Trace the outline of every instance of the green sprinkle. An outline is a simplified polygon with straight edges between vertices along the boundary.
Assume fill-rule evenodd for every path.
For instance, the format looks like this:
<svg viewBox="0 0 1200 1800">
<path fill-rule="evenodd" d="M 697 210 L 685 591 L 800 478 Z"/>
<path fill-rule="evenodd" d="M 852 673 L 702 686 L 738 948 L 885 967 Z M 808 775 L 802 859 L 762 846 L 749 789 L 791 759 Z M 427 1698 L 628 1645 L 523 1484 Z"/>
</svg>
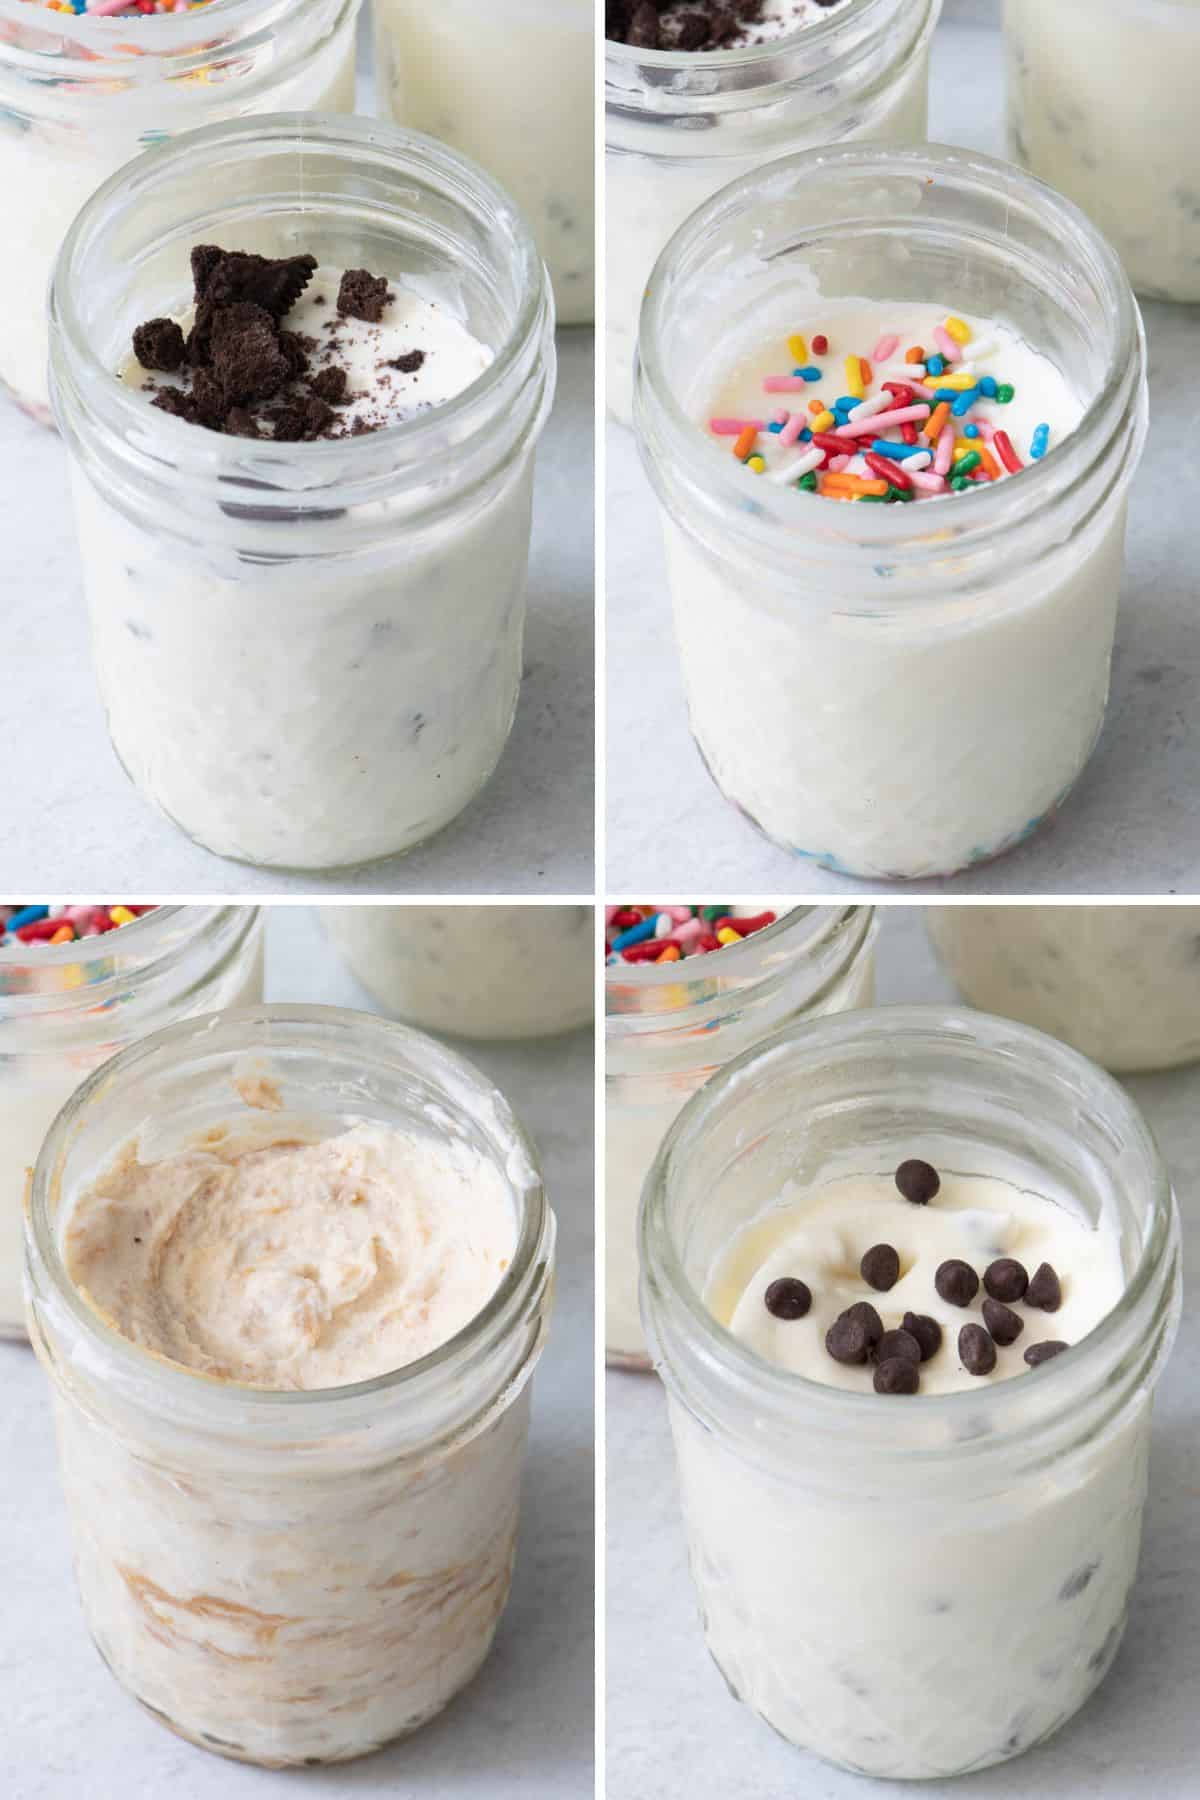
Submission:
<svg viewBox="0 0 1200 1800">
<path fill-rule="evenodd" d="M 702 906 L 700 910 L 700 916 L 703 920 L 711 922 L 726 916 L 730 913 L 730 903 L 720 903 L 722 904 Z"/>
<path fill-rule="evenodd" d="M 817 478 L 815 472 L 810 471 L 798 479 L 796 486 L 800 489 L 806 491 L 816 491 L 817 485 Z"/>
<path fill-rule="evenodd" d="M 1014 387 L 1010 384 L 999 384 L 996 393 L 996 398 L 999 403 L 1006 404 L 1010 403 L 1014 399 L 1015 391 Z"/>
<path fill-rule="evenodd" d="M 890 501 L 908 502 L 913 500 L 915 496 L 911 490 L 904 490 L 889 484 L 888 491 L 884 499 Z"/>
<path fill-rule="evenodd" d="M 967 477 L 959 476 L 954 476 L 951 480 L 950 485 L 953 490 L 959 491 L 963 491 L 975 485 Z"/>
<path fill-rule="evenodd" d="M 855 496 L 856 502 L 864 504 L 886 504 L 889 496 L 883 496 L 871 494 Z"/>
<path fill-rule="evenodd" d="M 954 466 L 954 473 L 964 477 L 981 464 L 982 458 L 978 451 L 973 450 L 968 453 L 963 454 L 956 462 Z"/>
</svg>

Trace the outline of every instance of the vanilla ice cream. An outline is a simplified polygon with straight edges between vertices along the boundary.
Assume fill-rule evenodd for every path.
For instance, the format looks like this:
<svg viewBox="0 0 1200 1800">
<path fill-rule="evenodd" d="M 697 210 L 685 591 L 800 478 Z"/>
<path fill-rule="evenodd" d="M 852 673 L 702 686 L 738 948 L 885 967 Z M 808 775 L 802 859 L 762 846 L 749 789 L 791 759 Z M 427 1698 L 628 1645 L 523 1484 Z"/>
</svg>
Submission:
<svg viewBox="0 0 1200 1800">
<path fill-rule="evenodd" d="M 1189 906 L 1087 906 L 931 907 L 927 915 L 930 935 L 962 996 L 985 1011 L 1015 1018 L 1052 1034 L 1112 1070 L 1126 1072 L 1164 1068 L 1200 1058 L 1200 908 Z"/>
<path fill-rule="evenodd" d="M 527 0 L 374 0 L 377 65 L 382 100 L 393 118 L 450 144 L 474 160 L 506 188 L 525 215 L 552 276 L 559 324 L 589 323 L 594 316 L 594 15 L 590 0 L 557 0 L 554 6 Z"/>
<path fill-rule="evenodd" d="M 1200 4 L 1195 0 L 1110 0 L 1100 9 L 1084 0 L 1006 0 L 1009 134 L 1013 157 L 1084 209 L 1120 252 L 1133 287 L 1144 297 L 1183 302 L 1200 302 L 1200 122 L 1195 103 L 1195 71 L 1200 59 Z"/>
</svg>

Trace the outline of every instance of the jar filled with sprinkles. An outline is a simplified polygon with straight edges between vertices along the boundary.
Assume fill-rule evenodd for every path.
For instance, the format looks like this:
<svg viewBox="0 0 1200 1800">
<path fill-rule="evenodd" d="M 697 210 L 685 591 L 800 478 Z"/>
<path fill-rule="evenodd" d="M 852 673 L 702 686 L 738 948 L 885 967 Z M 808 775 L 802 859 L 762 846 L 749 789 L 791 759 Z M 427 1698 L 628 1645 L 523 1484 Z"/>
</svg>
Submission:
<svg viewBox="0 0 1200 1800">
<path fill-rule="evenodd" d="M 857 906 L 784 908 L 758 901 L 699 905 L 639 904 L 606 908 L 605 1186 L 606 1190 L 606 1350 L 609 1363 L 643 1369 L 649 1366 L 637 1298 L 636 1220 L 644 1178 L 666 1130 L 686 1100 L 725 1062 L 787 1021 L 869 1004 L 873 997 L 876 924 L 873 909 Z"/>
<path fill-rule="evenodd" d="M 174 1020 L 261 999 L 263 974 L 261 916 L 255 907 L 2 904 L 0 913 L 0 1337 L 25 1335 L 21 1278 L 21 1217 L 27 1179 L 53 1118 L 84 1079 L 111 1056 L 146 1033 Z"/>
</svg>

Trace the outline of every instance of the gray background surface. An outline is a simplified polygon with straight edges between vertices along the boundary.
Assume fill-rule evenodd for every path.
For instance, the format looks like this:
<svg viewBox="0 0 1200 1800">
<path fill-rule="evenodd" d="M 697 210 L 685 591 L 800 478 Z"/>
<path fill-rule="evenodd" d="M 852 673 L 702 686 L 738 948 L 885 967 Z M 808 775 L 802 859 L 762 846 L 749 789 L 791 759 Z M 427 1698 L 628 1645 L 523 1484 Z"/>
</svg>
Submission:
<svg viewBox="0 0 1200 1800">
<path fill-rule="evenodd" d="M 124 1695 L 102 1664 L 85 1631 L 72 1577 L 70 1544 L 58 1479 L 47 1382 L 28 1347 L 0 1341 L 0 1797 L 12 1800 L 345 1800 L 420 1795 L 425 1800 L 520 1800 L 534 1790 L 558 1800 L 590 1800 L 593 1793 L 593 1040 L 587 1030 L 540 1043 L 460 1046 L 506 1093 L 539 1146 L 560 1232 L 556 1317 L 534 1384 L 533 1419 L 514 1589 L 492 1653 L 476 1681 L 436 1720 L 413 1738 L 360 1762 L 321 1771 L 268 1772 L 225 1761 L 177 1740 Z M 268 925 L 267 997 L 371 1008 L 370 1000 L 337 960 L 309 908 L 272 907 Z"/>
<path fill-rule="evenodd" d="M 1200 310 L 1156 304 L 1143 308 L 1149 341 L 1152 436 L 1134 488 L 1108 719 L 1096 753 L 1057 820 L 1016 852 L 948 881 L 872 885 L 829 874 L 768 844 L 722 797 L 705 771 L 689 735 L 672 629 L 656 507 L 629 432 L 610 422 L 607 428 L 607 886 L 609 892 L 802 890 L 806 894 L 952 891 L 967 894 L 1183 892 L 1200 885 L 1200 637 L 1196 622 L 1194 484 L 1178 480 L 1175 470 L 1194 465 L 1200 436 Z M 952 0 L 934 38 L 929 134 L 935 139 L 1003 156 L 1003 69 L 996 0 Z"/>
<path fill-rule="evenodd" d="M 1196 1794 L 1196 1670 L 1200 1657 L 1200 1417 L 1200 1314 L 1185 1301 L 1181 1330 L 1157 1396 L 1143 1553 L 1128 1632 L 1110 1674 L 1083 1711 L 1045 1746 L 1004 1766 L 962 1779 L 926 1783 L 876 1781 L 839 1771 L 788 1746 L 732 1698 L 704 1648 L 684 1548 L 663 1392 L 656 1377 L 614 1372 L 607 1375 L 607 1800 L 866 1800 L 867 1795 L 892 1794 L 902 1800 L 1127 1800 L 1146 1793 L 1177 1800 Z M 1145 1111 L 1172 1172 L 1183 1218 L 1185 1272 L 1200 1237 L 1200 1067 L 1131 1079 L 1126 1085 Z M 954 997 L 928 945 L 919 907 L 887 907 L 879 949 L 879 1002 L 886 1005 Z"/>
<path fill-rule="evenodd" d="M 110 746 L 91 665 L 88 622 L 66 484 L 65 454 L 56 433 L 34 424 L 0 395 L 0 468 L 3 478 L 0 608 L 4 629 L 5 782 L 0 797 L 0 868 L 18 871 L 26 888 L 76 892 L 126 889 L 165 894 L 399 893 L 591 893 L 594 879 L 594 362 L 591 330 L 559 332 L 559 391 L 538 455 L 524 679 L 515 727 L 496 774 L 482 794 L 438 837 L 404 857 L 332 877 L 253 870 L 201 850 L 143 799 L 125 776 Z M 359 73 L 359 110 L 373 111 L 373 84 L 365 31 Z"/>
</svg>

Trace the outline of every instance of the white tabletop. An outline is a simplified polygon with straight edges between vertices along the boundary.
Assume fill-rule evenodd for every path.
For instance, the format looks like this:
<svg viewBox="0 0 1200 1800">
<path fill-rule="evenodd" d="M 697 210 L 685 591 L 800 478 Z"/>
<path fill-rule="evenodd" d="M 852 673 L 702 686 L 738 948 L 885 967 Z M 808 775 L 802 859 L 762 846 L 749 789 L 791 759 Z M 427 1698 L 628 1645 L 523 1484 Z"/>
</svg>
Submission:
<svg viewBox="0 0 1200 1800">
<path fill-rule="evenodd" d="M 58 1479 L 46 1378 L 27 1347 L 0 1342 L 0 1519 L 0 1794 L 7 1800 L 261 1800 L 419 1795 L 425 1800 L 522 1800 L 533 1791 L 562 1800 L 590 1800 L 593 1792 L 593 1381 L 592 1037 L 587 1031 L 540 1043 L 462 1047 L 503 1089 L 539 1144 L 559 1229 L 559 1275 L 554 1325 L 534 1385 L 532 1432 L 524 1486 L 524 1506 L 513 1593 L 492 1653 L 480 1676 L 445 1714 L 411 1739 L 360 1762 L 323 1771 L 267 1772 L 226 1761 L 189 1746 L 158 1725 L 118 1688 L 85 1634 L 71 1571 L 71 1551 Z M 369 999 L 336 960 L 309 909 L 272 907 L 268 930 L 267 991 L 270 998 L 370 1008 Z"/>
<path fill-rule="evenodd" d="M 1193 488 L 1178 480 L 1176 469 L 1194 462 L 1196 413 L 1200 410 L 1200 309 L 1146 304 L 1153 431 L 1133 492 L 1109 712 L 1100 743 L 1076 789 L 1054 823 L 1014 853 L 948 881 L 870 885 L 800 863 L 762 838 L 718 793 L 690 738 L 671 622 L 656 507 L 629 431 L 610 422 L 607 429 L 608 746 L 606 878 L 608 892 L 778 891 L 799 886 L 805 894 L 951 891 L 968 894 L 1175 892 L 1200 886 L 1200 742 L 1195 725 L 1200 673 Z M 937 140 L 1003 156 L 1003 52 L 997 30 L 978 21 L 996 14 L 995 0 L 959 0 L 937 29 L 932 59 L 930 135 Z"/>
<path fill-rule="evenodd" d="M 1159 1390 L 1154 1421 L 1143 1556 L 1126 1637 L 1108 1678 L 1082 1712 L 1044 1747 L 991 1771 L 956 1780 L 921 1783 L 878 1782 L 841 1772 L 788 1746 L 733 1699 L 704 1648 L 683 1543 L 663 1393 L 656 1377 L 610 1372 L 607 1378 L 607 1800 L 861 1800 L 882 1792 L 917 1800 L 1129 1800 L 1134 1793 L 1180 1796 L 1197 1792 L 1195 1664 L 1200 1650 L 1200 1513 L 1196 1505 L 1200 1466 L 1196 1397 L 1200 1382 L 1200 1314 L 1185 1305 L 1179 1337 Z M 1144 1109 L 1172 1171 L 1183 1217 L 1185 1263 L 1200 1232 L 1200 1068 L 1131 1080 L 1127 1086 Z M 953 991 L 936 963 L 917 907 L 888 907 L 879 952 L 880 1004 L 953 998 Z"/>
<path fill-rule="evenodd" d="M 54 432 L 33 424 L 0 394 L 0 470 L 4 470 L 3 542 L 0 546 L 0 613 L 4 627 L 5 779 L 0 793 L 0 868 L 17 871 L 27 891 L 66 892 L 133 890 L 149 894 L 262 895 L 295 893 L 428 894 L 456 893 L 573 894 L 593 891 L 594 753 L 594 356 L 591 330 L 559 332 L 559 395 L 538 452 L 523 687 L 515 726 L 497 772 L 482 794 L 438 838 L 401 858 L 331 877 L 258 871 L 226 861 L 195 845 L 137 794 L 111 750 L 91 665 L 87 615 L 73 530 L 63 447 Z M 359 89 L 360 111 L 373 111 L 369 40 L 364 21 Z"/>
</svg>

